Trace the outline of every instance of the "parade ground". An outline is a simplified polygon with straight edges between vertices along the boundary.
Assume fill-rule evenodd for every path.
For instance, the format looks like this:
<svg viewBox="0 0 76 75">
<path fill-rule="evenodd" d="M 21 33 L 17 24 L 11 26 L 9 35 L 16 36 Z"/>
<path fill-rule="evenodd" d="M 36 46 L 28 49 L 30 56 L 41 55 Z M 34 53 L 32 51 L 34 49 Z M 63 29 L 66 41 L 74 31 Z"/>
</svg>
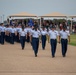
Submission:
<svg viewBox="0 0 76 75">
<path fill-rule="evenodd" d="M 35 58 L 34 53 L 32 49 L 31 44 L 27 43 L 25 45 L 25 49 L 23 50 L 22 51 L 20 43 L 16 43 L 13 45 L 5 42 L 5 44 L 3 45 L 0 44 L 0 75 L 76 75 L 76 46 L 72 46 L 70 45 L 69 44 L 67 53 L 66 57 L 62 57 L 61 50 L 61 44 L 59 44 L 58 42 L 57 47 L 55 58 L 52 58 L 51 54 L 51 50 L 50 43 L 47 42 L 45 50 L 42 50 L 41 43 L 39 44 L 39 48 L 38 57 L 36 57 Z"/>
</svg>

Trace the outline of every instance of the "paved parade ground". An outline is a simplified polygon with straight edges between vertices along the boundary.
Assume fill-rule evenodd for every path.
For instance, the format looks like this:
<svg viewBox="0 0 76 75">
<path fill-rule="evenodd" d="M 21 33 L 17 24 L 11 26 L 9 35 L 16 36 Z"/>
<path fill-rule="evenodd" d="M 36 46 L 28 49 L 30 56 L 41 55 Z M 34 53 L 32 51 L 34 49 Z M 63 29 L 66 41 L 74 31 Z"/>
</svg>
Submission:
<svg viewBox="0 0 76 75">
<path fill-rule="evenodd" d="M 62 57 L 61 50 L 61 44 L 57 44 L 57 49 L 56 53 L 55 58 L 52 58 L 51 54 L 50 45 L 47 41 L 46 48 L 45 50 L 42 50 L 41 44 L 40 42 L 39 48 L 38 57 L 34 57 L 34 53 L 30 44 L 28 43 L 25 44 L 25 49 L 23 50 L 21 49 L 21 45 L 18 43 L 13 44 L 15 45 L 8 44 L 10 43 L 5 43 L 5 45 L 0 45 L 0 75 L 76 75 L 76 46 L 70 46 L 69 44 L 68 49 L 67 55 L 66 57 Z"/>
</svg>

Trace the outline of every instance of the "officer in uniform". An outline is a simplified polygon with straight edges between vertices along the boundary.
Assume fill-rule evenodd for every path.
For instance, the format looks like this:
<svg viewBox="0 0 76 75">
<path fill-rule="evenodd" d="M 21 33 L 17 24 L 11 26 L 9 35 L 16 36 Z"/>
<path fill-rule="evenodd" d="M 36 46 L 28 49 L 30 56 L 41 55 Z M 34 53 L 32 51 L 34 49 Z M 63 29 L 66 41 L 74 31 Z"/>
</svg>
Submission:
<svg viewBox="0 0 76 75">
<path fill-rule="evenodd" d="M 60 31 L 59 40 L 60 43 L 60 39 L 61 37 L 61 42 L 62 52 L 62 56 L 65 57 L 66 55 L 68 42 L 68 39 L 70 43 L 70 33 L 65 29 L 67 28 L 64 24 L 63 29 L 64 30 Z"/>
<path fill-rule="evenodd" d="M 1 25 L 1 44 L 3 45 L 4 44 L 5 34 L 5 28 L 3 22 Z"/>
<path fill-rule="evenodd" d="M 17 42 L 17 27 L 18 26 L 14 25 L 15 35 L 15 37 L 14 41 Z"/>
<path fill-rule="evenodd" d="M 30 41 L 30 34 L 31 28 L 32 27 L 28 26 L 24 29 L 27 30 L 27 39 L 26 40 L 28 44 Z"/>
<path fill-rule="evenodd" d="M 1 42 L 1 22 L 0 24 L 0 44 Z"/>
<path fill-rule="evenodd" d="M 48 30 L 50 31 L 48 33 L 50 37 L 50 41 L 51 47 L 52 57 L 55 57 L 56 48 L 57 44 L 57 37 L 59 34 L 57 33 L 59 32 L 55 30 L 55 26 L 52 26 L 52 30 Z"/>
<path fill-rule="evenodd" d="M 22 30 L 21 25 L 22 24 L 18 25 L 16 29 L 17 33 L 17 37 L 15 38 L 17 38 L 17 42 L 20 43 L 19 34 L 20 31 Z"/>
<path fill-rule="evenodd" d="M 43 25 L 41 32 L 41 36 L 42 44 L 42 48 L 44 51 L 46 44 L 46 39 L 47 31 Z"/>
<path fill-rule="evenodd" d="M 32 44 L 35 56 L 36 58 L 37 56 L 39 45 L 39 37 L 41 34 L 36 25 L 34 26 L 34 30 L 31 31 L 31 33 L 32 39 L 31 37 L 32 41 Z"/>
<path fill-rule="evenodd" d="M 5 41 L 8 42 L 7 36 L 8 38 L 8 33 L 7 28 L 8 30 L 8 25 L 6 25 L 5 34 Z"/>
<path fill-rule="evenodd" d="M 25 46 L 25 41 L 27 33 L 28 32 L 24 30 L 24 26 L 22 26 L 22 28 L 19 33 L 20 37 L 20 41 L 22 49 L 23 50 Z"/>
<path fill-rule="evenodd" d="M 13 44 L 14 44 L 15 38 L 16 29 L 15 29 L 13 25 L 12 26 L 10 30 L 10 43 Z"/>
<path fill-rule="evenodd" d="M 10 43 L 10 31 L 11 27 L 8 25 L 7 24 L 6 31 L 6 42 Z"/>
</svg>

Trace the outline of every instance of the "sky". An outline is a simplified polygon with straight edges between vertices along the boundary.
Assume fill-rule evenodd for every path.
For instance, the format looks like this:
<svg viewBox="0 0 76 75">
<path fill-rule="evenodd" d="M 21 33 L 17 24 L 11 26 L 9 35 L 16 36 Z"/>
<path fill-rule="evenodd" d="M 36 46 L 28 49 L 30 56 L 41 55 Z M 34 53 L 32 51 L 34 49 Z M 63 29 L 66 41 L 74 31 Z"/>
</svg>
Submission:
<svg viewBox="0 0 76 75">
<path fill-rule="evenodd" d="M 8 16 L 12 14 L 16 14 L 22 12 L 27 12 L 38 15 L 39 16 L 50 13 L 54 12 L 58 12 L 69 15 L 76 15 L 76 0 L 0 0 L 0 18 L 1 20 L 4 16 L 4 20 L 7 19 Z"/>
</svg>

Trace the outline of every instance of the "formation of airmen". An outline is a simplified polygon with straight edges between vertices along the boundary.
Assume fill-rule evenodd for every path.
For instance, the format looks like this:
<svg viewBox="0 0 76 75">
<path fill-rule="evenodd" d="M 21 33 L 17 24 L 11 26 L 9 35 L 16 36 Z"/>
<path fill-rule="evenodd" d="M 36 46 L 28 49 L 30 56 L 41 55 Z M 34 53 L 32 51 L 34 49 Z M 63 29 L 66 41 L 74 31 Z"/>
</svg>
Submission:
<svg viewBox="0 0 76 75">
<path fill-rule="evenodd" d="M 5 41 L 11 44 L 14 44 L 14 42 L 20 42 L 21 44 L 22 49 L 23 51 L 25 47 L 25 43 L 26 41 L 31 43 L 32 47 L 34 51 L 35 57 L 37 57 L 39 45 L 39 39 L 41 41 L 42 45 L 42 49 L 45 50 L 47 37 L 48 35 L 50 38 L 50 42 L 51 48 L 52 58 L 56 57 L 55 56 L 56 51 L 57 41 L 60 43 L 61 41 L 62 52 L 62 56 L 65 57 L 66 55 L 67 50 L 68 40 L 70 43 L 70 35 L 69 31 L 65 30 L 67 29 L 65 24 L 64 26 L 63 24 L 63 29 L 59 31 L 57 31 L 54 25 L 50 28 L 48 28 L 48 31 L 43 25 L 43 27 L 39 29 L 37 25 L 31 26 L 33 27 L 27 26 L 25 27 L 24 25 L 20 25 L 16 26 L 12 25 L 6 25 L 5 27 L 3 23 L 1 23 L 0 26 L 0 45 L 1 43 L 3 46 Z M 57 39 L 58 36 L 58 41 Z"/>
</svg>

